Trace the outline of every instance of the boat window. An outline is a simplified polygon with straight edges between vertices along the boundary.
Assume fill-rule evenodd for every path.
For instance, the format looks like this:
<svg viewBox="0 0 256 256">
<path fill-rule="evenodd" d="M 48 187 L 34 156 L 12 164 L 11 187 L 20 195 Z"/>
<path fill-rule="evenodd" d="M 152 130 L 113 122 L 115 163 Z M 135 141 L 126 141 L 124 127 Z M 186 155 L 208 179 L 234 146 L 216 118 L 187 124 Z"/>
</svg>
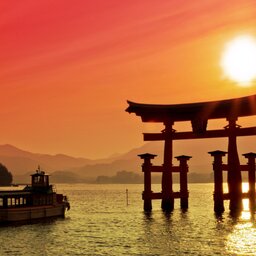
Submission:
<svg viewBox="0 0 256 256">
<path fill-rule="evenodd" d="M 40 176 L 39 178 L 39 182 L 42 183 L 44 183 L 44 176 Z"/>
<path fill-rule="evenodd" d="M 3 206 L 3 198 L 0 198 L 0 207 Z"/>
<path fill-rule="evenodd" d="M 19 198 L 15 198 L 15 205 L 19 205 L 20 203 L 19 204 L 20 200 Z"/>
<path fill-rule="evenodd" d="M 12 198 L 8 198 L 8 206 L 11 206 L 12 204 Z"/>
</svg>

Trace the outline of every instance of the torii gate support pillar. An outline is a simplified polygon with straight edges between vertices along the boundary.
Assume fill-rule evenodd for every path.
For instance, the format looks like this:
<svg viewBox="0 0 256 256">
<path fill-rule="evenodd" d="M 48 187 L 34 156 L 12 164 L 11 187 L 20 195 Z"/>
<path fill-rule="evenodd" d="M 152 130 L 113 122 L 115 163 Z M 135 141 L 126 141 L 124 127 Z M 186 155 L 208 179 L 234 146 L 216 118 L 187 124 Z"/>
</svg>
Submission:
<svg viewBox="0 0 256 256">
<path fill-rule="evenodd" d="M 151 159 L 153 159 L 157 156 L 155 155 L 147 153 L 138 155 L 138 156 L 145 161 L 144 162 L 142 165 L 142 170 L 144 173 L 144 189 L 143 193 L 144 207 L 144 211 L 146 211 L 148 212 L 152 210 L 152 199 L 151 180 L 151 170 L 150 170 L 152 166 Z"/>
<path fill-rule="evenodd" d="M 217 151 L 208 152 L 210 155 L 214 157 L 213 165 L 214 177 L 214 210 L 216 214 L 221 214 L 225 211 L 224 207 L 223 188 L 223 184 L 222 161 L 222 157 L 224 157 L 225 156 L 227 152 L 216 150 Z"/>
<path fill-rule="evenodd" d="M 183 155 L 175 157 L 180 163 L 179 168 L 180 166 L 180 205 L 181 209 L 186 210 L 188 209 L 188 199 L 189 195 L 188 188 L 188 178 L 187 180 L 188 166 L 187 161 L 192 157 L 190 156 Z"/>
<path fill-rule="evenodd" d="M 248 175 L 249 189 L 248 193 L 249 199 L 250 209 L 251 211 L 255 211 L 256 210 L 255 197 L 255 162 L 256 154 L 254 153 L 246 153 L 248 154 L 243 154 L 244 157 L 248 159 Z"/>
</svg>

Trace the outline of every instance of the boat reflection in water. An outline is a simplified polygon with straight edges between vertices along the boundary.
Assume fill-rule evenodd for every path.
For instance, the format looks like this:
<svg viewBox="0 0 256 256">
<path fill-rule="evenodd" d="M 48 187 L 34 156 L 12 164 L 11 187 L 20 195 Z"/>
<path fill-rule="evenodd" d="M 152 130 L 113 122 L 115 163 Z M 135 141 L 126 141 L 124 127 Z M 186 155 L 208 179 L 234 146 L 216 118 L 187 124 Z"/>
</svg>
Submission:
<svg viewBox="0 0 256 256">
<path fill-rule="evenodd" d="M 52 217 L 64 217 L 66 209 L 69 210 L 70 206 L 66 196 L 61 194 L 57 194 L 53 186 L 49 184 L 49 175 L 46 175 L 45 172 L 41 171 L 39 167 L 35 174 L 31 175 L 31 185 L 27 185 L 23 190 L 16 190 L 0 191 L 0 223 L 10 224 L 11 223 L 16 223 L 22 221 L 29 221 L 41 219 L 46 219 Z"/>
</svg>

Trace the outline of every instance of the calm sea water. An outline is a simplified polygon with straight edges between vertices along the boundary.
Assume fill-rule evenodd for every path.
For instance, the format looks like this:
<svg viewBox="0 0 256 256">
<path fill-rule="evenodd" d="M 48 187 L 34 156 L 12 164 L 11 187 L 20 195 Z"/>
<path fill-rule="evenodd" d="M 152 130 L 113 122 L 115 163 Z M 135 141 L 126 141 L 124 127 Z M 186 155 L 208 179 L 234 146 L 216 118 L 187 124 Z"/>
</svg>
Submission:
<svg viewBox="0 0 256 256">
<path fill-rule="evenodd" d="M 43 223 L 10 227 L 0 227 L 0 255 L 92 255 L 155 255 L 256 255 L 256 222 L 248 210 L 248 205 L 246 201 L 244 210 L 239 218 L 230 218 L 227 209 L 222 218 L 217 219 L 213 212 L 213 202 L 212 198 L 213 184 L 190 184 L 189 210 L 184 214 L 179 208 L 179 200 L 175 201 L 175 210 L 168 216 L 161 211 L 159 200 L 154 201 L 152 214 L 147 215 L 142 211 L 143 204 L 141 198 L 142 185 L 102 185 L 81 184 L 77 185 L 57 185 L 58 192 L 62 192 L 68 195 L 71 205 L 71 210 L 66 214 L 66 218 Z M 126 189 L 128 189 L 129 204 L 126 203 Z M 155 185 L 152 190 L 160 191 L 159 186 Z"/>
</svg>

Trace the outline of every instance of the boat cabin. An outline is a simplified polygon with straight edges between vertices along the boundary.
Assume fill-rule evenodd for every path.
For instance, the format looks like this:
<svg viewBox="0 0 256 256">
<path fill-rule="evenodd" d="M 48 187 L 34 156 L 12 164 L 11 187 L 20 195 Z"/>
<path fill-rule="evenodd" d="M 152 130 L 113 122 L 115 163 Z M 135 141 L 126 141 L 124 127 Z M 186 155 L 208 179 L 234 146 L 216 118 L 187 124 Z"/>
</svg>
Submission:
<svg viewBox="0 0 256 256">
<path fill-rule="evenodd" d="M 49 175 L 46 175 L 45 172 L 41 171 L 39 167 L 34 174 L 31 175 L 31 185 L 27 185 L 23 190 L 16 190 L 0 191 L 0 208 L 6 208 L 21 207 L 32 206 L 49 205 L 54 204 L 57 200 L 59 201 L 63 199 L 56 198 L 62 195 L 57 195 L 55 191 L 53 190 L 53 186 L 49 184 Z"/>
<path fill-rule="evenodd" d="M 53 185 L 50 185 L 49 182 L 49 175 L 45 174 L 45 172 L 43 171 L 41 171 L 40 166 L 39 166 L 35 173 L 31 175 L 31 185 L 27 185 L 24 189 L 26 191 L 30 191 L 36 193 L 42 193 L 47 194 L 52 193 L 54 192 Z"/>
<path fill-rule="evenodd" d="M 50 188 L 52 186 L 50 185 L 49 184 L 49 175 L 46 175 L 45 172 L 40 170 L 40 166 L 37 171 L 36 169 L 36 173 L 31 175 L 31 188 L 34 189 L 40 188 L 41 189 L 46 189 L 46 190 Z"/>
<path fill-rule="evenodd" d="M 31 197 L 30 192 L 18 191 L 1 191 L 0 194 L 0 208 L 6 208 L 19 207 L 31 205 Z"/>
</svg>

